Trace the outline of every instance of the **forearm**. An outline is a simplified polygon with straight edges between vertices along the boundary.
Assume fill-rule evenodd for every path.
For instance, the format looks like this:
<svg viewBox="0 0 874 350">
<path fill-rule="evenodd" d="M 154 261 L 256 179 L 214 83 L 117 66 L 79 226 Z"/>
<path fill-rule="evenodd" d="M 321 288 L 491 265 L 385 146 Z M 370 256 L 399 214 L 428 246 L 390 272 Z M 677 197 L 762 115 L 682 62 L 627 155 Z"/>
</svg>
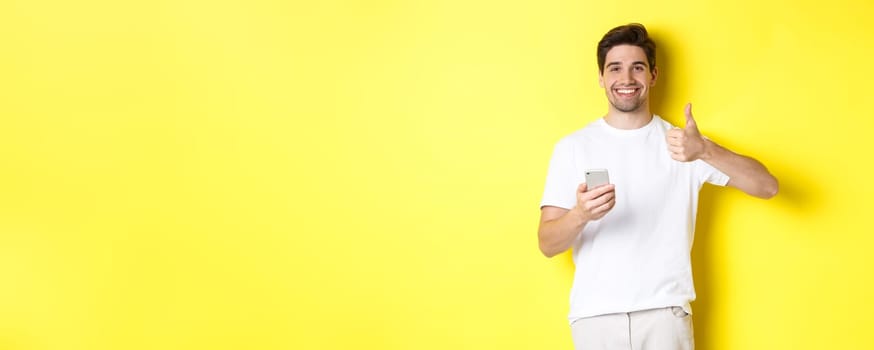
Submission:
<svg viewBox="0 0 874 350">
<path fill-rule="evenodd" d="M 706 140 L 705 151 L 701 158 L 703 160 L 715 168 L 728 175 L 730 179 L 728 185 L 737 188 L 750 195 L 761 198 L 767 199 L 776 195 L 779 187 L 777 179 L 771 174 L 763 164 L 753 158 L 735 153 L 721 146 L 710 140 Z"/>
<path fill-rule="evenodd" d="M 576 208 L 566 212 L 564 215 L 556 219 L 541 222 L 538 231 L 539 244 L 541 252 L 547 257 L 551 257 L 561 253 L 569 249 L 576 238 L 583 229 L 587 221 L 582 217 Z"/>
</svg>

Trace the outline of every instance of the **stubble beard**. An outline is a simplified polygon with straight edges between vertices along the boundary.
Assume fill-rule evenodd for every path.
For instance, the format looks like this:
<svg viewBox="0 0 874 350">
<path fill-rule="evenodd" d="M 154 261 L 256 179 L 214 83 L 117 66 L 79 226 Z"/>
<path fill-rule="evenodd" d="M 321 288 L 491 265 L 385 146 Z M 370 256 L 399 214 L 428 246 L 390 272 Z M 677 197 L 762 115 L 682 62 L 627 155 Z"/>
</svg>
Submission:
<svg viewBox="0 0 874 350">
<path fill-rule="evenodd" d="M 645 100 L 639 97 L 631 101 L 622 101 L 617 98 L 611 99 L 610 100 L 611 105 L 618 111 L 626 113 L 638 111 L 645 103 Z"/>
</svg>

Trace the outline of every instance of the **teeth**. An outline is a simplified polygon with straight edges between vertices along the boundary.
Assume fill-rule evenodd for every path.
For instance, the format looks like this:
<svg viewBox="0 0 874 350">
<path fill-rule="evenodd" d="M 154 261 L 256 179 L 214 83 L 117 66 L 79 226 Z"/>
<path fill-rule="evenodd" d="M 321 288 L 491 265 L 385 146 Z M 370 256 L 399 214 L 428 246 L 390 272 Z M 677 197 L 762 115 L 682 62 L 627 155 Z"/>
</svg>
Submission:
<svg viewBox="0 0 874 350">
<path fill-rule="evenodd" d="M 617 92 L 623 94 L 629 94 L 634 92 L 636 90 L 632 89 L 617 89 Z"/>
</svg>

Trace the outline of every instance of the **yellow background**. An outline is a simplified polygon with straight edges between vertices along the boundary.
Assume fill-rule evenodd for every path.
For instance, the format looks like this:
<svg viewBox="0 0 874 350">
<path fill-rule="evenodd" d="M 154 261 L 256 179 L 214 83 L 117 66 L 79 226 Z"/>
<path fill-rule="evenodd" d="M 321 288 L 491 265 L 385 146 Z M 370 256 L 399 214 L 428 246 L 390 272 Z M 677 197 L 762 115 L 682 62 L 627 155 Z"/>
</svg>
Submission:
<svg viewBox="0 0 874 350">
<path fill-rule="evenodd" d="M 537 249 L 538 204 L 553 143 L 606 112 L 606 101 L 596 79 L 595 43 L 610 27 L 634 21 L 646 24 L 658 43 L 661 75 L 654 102 L 657 113 L 681 126 L 683 105 L 691 100 L 701 131 L 727 147 L 762 160 L 781 181 L 781 193 L 771 201 L 756 200 L 731 189 L 704 189 L 693 261 L 700 300 L 694 303 L 699 349 L 812 349 L 869 347 L 872 305 L 871 159 L 874 5 L 867 1 L 738 1 L 707 4 L 697 1 L 644 1 L 638 2 L 413 0 L 409 1 L 100 1 L 6 0 L 0 3 L 0 349 L 571 349 L 566 315 L 573 266 L 567 254 L 548 260 Z"/>
</svg>

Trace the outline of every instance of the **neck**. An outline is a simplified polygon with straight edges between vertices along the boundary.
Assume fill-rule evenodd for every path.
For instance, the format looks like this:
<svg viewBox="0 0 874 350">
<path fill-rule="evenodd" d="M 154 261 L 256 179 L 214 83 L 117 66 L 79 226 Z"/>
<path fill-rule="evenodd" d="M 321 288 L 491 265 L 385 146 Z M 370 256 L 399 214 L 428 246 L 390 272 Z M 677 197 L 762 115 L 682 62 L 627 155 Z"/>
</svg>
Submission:
<svg viewBox="0 0 874 350">
<path fill-rule="evenodd" d="M 611 105 L 608 114 L 604 116 L 605 121 L 611 126 L 620 129 L 632 130 L 633 129 L 638 129 L 648 124 L 652 120 L 653 116 L 648 106 L 642 106 L 637 110 L 629 112 L 623 112 L 617 110 Z"/>
</svg>

